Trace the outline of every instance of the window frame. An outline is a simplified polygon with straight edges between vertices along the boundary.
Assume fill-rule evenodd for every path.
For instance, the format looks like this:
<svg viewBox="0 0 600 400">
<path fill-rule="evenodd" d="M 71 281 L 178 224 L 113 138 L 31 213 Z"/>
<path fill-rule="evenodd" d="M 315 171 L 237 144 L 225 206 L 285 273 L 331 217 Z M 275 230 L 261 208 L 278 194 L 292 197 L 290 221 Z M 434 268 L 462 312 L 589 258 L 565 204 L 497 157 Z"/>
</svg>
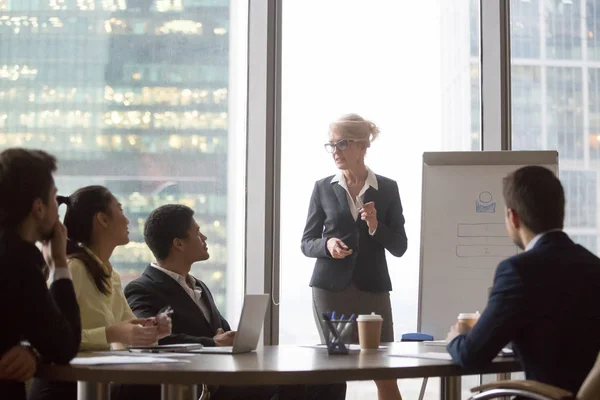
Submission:
<svg viewBox="0 0 600 400">
<path fill-rule="evenodd" d="M 263 339 L 264 345 L 275 345 L 279 344 L 280 252 L 280 192 L 281 104 L 282 14 L 283 0 L 248 0 L 248 85 L 246 175 L 246 189 L 245 270 L 244 293 L 271 293 L 271 300 L 265 320 Z M 480 14 L 481 151 L 511 150 L 510 33 L 510 0 L 479 0 Z"/>
</svg>

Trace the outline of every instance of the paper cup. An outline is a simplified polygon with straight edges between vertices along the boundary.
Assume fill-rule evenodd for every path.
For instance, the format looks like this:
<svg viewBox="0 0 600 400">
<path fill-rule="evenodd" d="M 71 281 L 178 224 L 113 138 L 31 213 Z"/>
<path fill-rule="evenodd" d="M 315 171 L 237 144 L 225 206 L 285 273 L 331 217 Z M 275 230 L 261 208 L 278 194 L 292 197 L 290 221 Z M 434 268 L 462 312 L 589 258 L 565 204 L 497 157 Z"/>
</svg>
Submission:
<svg viewBox="0 0 600 400">
<path fill-rule="evenodd" d="M 474 313 L 460 313 L 457 318 L 458 322 L 458 328 L 460 333 L 466 333 L 470 331 L 474 327 L 480 316 L 479 312 Z"/>
<path fill-rule="evenodd" d="M 359 341 L 361 350 L 365 350 L 378 349 L 380 344 L 383 318 L 379 315 L 373 313 L 369 315 L 359 315 L 357 319 Z"/>
</svg>

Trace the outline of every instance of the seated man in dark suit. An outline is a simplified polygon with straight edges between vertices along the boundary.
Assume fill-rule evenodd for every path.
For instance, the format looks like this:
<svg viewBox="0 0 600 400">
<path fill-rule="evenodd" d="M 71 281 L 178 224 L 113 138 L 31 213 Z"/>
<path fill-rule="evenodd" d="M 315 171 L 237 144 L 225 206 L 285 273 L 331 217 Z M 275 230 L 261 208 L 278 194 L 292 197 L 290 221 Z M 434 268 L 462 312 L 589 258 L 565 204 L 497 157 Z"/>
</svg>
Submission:
<svg viewBox="0 0 600 400">
<path fill-rule="evenodd" d="M 33 376 L 36 366 L 36 358 L 29 346 L 33 347 L 46 361 L 66 364 L 77 354 L 81 338 L 81 326 L 79 309 L 66 259 L 66 230 L 58 218 L 58 205 L 56 199 L 56 189 L 52 175 L 56 168 L 56 161 L 54 157 L 42 151 L 13 148 L 0 152 L 0 307 L 2 311 L 2 323 L 0 329 L 0 398 L 14 400 L 25 399 L 25 381 Z M 48 289 L 45 272 L 49 266 L 52 283 Z M 43 244 L 45 259 L 35 245 L 39 240 Z M 23 340 L 29 341 L 28 346 L 20 345 Z"/>
<path fill-rule="evenodd" d="M 209 289 L 204 283 L 189 274 L 193 262 L 207 260 L 209 255 L 205 237 L 193 217 L 194 211 L 184 205 L 165 205 L 152 212 L 145 224 L 144 235 L 146 243 L 158 261 L 148 266 L 142 276 L 128 284 L 125 290 L 125 295 L 132 310 L 139 319 L 154 316 L 162 308 L 169 305 L 173 307 L 172 324 L 172 335 L 160 340 L 160 344 L 179 343 L 200 343 L 206 346 L 232 346 L 235 335 L 230 329 L 229 325 L 217 309 Z M 221 387 L 211 390 L 211 400 L 250 399 L 269 399 L 274 397 L 282 399 L 303 399 L 307 398 L 338 399 L 345 398 L 346 384 L 315 386 L 292 385 L 279 387 L 267 386 L 241 387 Z"/>
<path fill-rule="evenodd" d="M 504 178 L 503 189 L 506 208 L 506 226 L 510 237 L 524 252 L 505 260 L 498 266 L 486 309 L 470 332 L 460 333 L 457 326 L 452 327 L 448 337 L 448 350 L 455 362 L 467 369 L 480 368 L 490 362 L 504 346 L 511 342 L 523 365 L 527 378 L 558 387 L 576 393 L 594 364 L 600 348 L 600 259 L 581 246 L 576 244 L 562 231 L 565 205 L 564 193 L 560 182 L 550 170 L 537 166 L 528 166 L 520 169 Z"/>
</svg>

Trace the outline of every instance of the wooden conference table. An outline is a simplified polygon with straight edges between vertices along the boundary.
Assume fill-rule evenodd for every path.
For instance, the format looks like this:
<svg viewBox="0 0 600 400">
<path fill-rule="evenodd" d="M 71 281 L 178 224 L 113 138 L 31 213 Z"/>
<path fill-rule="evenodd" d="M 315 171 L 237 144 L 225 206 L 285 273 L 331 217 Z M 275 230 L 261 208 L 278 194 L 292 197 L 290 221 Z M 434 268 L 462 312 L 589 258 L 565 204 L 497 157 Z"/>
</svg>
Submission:
<svg viewBox="0 0 600 400">
<path fill-rule="evenodd" d="M 78 400 L 105 400 L 109 398 L 108 382 L 136 384 L 162 384 L 162 400 L 191 400 L 195 394 L 196 384 L 203 383 L 209 385 L 273 385 L 296 384 L 321 384 L 351 381 L 441 377 L 441 400 L 459 400 L 461 396 L 461 375 L 498 374 L 520 371 L 522 366 L 515 358 L 509 357 L 498 358 L 486 368 L 475 371 L 466 371 L 446 360 L 400 357 L 390 356 L 390 354 L 405 354 L 444 353 L 444 347 L 425 345 L 421 343 L 393 343 L 385 350 L 363 352 L 353 351 L 348 355 L 328 355 L 326 350 L 295 346 L 266 346 L 254 352 L 236 355 L 206 354 L 178 356 L 174 354 L 168 357 L 185 359 L 185 363 L 88 366 L 66 366 L 44 365 L 39 367 L 37 376 L 51 379 L 78 382 Z M 101 353 L 86 353 L 79 356 L 93 356 Z M 130 355 L 125 352 L 112 352 L 111 354 Z"/>
</svg>

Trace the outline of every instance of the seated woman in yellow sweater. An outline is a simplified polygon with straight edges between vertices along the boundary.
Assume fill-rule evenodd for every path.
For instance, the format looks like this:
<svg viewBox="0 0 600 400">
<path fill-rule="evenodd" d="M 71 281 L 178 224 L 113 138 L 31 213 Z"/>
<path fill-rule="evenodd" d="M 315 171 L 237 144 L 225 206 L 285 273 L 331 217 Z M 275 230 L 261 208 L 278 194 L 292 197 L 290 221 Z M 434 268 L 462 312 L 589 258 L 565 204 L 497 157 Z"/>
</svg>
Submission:
<svg viewBox="0 0 600 400">
<path fill-rule="evenodd" d="M 171 334 L 171 322 L 168 317 L 160 318 L 158 322 L 151 319 L 137 319 L 131 310 L 124 296 L 121 281 L 117 272 L 113 270 L 110 259 L 115 247 L 129 243 L 128 220 L 123 213 L 120 203 L 107 188 L 100 186 L 89 186 L 78 190 L 69 197 L 59 197 L 59 203 L 67 205 L 64 223 L 68 232 L 68 263 L 81 313 L 82 333 L 81 351 L 92 350 L 108 350 L 112 348 L 123 348 L 128 345 L 151 345 L 161 338 Z M 55 382 L 35 379 L 29 394 L 29 400 L 61 399 L 68 400 L 76 399 L 76 387 L 75 383 Z"/>
</svg>

